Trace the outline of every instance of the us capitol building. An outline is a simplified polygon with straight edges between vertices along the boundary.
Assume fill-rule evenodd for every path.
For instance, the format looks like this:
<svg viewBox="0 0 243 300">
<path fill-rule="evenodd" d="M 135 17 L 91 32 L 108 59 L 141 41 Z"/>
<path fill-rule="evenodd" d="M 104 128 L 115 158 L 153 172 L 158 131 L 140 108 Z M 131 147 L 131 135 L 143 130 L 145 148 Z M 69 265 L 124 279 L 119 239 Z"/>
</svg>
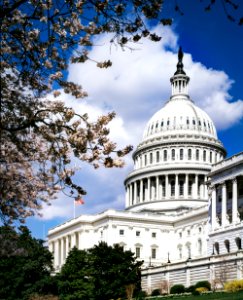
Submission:
<svg viewBox="0 0 243 300">
<path fill-rule="evenodd" d="M 124 211 L 109 210 L 95 215 L 82 215 L 49 230 L 48 237 L 49 250 L 54 253 L 54 266 L 57 272 L 64 263 L 70 249 L 75 246 L 80 249 L 89 249 L 102 240 L 109 245 L 120 244 L 124 249 L 133 251 L 137 258 L 144 261 L 142 273 L 142 287 L 149 292 L 164 285 L 181 284 L 188 286 L 202 280 L 208 280 L 215 285 L 221 285 L 227 280 L 243 278 L 243 151 L 226 159 L 226 151 L 218 138 L 215 127 L 211 119 L 205 112 L 195 105 L 188 93 L 189 78 L 183 68 L 183 53 L 181 48 L 178 53 L 177 69 L 170 80 L 172 88 L 171 97 L 161 109 L 153 115 L 145 128 L 142 140 L 133 154 L 134 170 L 125 178 L 126 198 L 126 207 Z"/>
</svg>

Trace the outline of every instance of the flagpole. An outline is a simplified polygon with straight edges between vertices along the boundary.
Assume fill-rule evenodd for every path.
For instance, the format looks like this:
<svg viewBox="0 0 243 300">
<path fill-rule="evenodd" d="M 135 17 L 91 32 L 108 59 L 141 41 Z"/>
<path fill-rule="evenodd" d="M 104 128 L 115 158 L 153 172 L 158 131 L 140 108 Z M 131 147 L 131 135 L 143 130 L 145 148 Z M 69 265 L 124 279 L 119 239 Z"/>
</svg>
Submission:
<svg viewBox="0 0 243 300">
<path fill-rule="evenodd" d="M 75 203 L 75 198 L 73 201 L 73 216 L 74 220 L 76 216 L 76 212 L 75 209 L 76 211 L 75 206 L 76 206 Z"/>
</svg>

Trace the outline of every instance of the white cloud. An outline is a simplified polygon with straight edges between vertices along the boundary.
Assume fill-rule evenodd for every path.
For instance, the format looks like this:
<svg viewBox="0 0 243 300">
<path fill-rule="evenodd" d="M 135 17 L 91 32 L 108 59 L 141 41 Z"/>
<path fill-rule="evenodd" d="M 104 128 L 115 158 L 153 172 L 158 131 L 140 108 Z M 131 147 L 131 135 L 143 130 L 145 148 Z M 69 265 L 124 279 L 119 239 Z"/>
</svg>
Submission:
<svg viewBox="0 0 243 300">
<path fill-rule="evenodd" d="M 170 77 L 175 73 L 177 60 L 178 38 L 171 28 L 162 29 L 158 26 L 157 30 L 163 37 L 161 41 L 156 43 L 144 39 L 141 44 L 134 46 L 135 50 L 123 50 L 118 47 L 109 47 L 110 36 L 100 36 L 96 41 L 96 46 L 90 51 L 90 57 L 98 61 L 111 60 L 113 64 L 111 68 L 105 69 L 99 69 L 94 62 L 87 62 L 83 64 L 74 64 L 69 67 L 69 79 L 82 85 L 84 89 L 88 91 L 89 97 L 85 100 L 75 100 L 66 95 L 65 100 L 68 105 L 72 106 L 81 113 L 87 112 L 93 118 L 113 110 L 117 112 L 117 117 L 111 124 L 111 138 L 123 146 L 132 143 L 135 147 L 141 139 L 145 124 L 156 111 L 161 108 L 170 95 Z M 198 62 L 194 62 L 191 55 L 186 53 L 184 57 L 184 69 L 191 78 L 189 89 L 191 97 L 197 105 L 206 110 L 215 123 L 218 130 L 228 128 L 240 120 L 243 116 L 243 100 L 233 101 L 228 91 L 233 83 L 225 72 L 210 69 Z M 125 177 L 132 168 L 131 156 L 127 159 L 127 165 L 124 169 L 94 170 L 88 166 L 82 167 L 81 172 L 75 177 L 88 192 L 85 205 L 77 209 L 81 213 L 95 213 L 108 208 L 124 208 L 125 194 L 123 184 Z M 53 218 L 59 216 L 72 216 L 72 203 L 62 197 L 54 202 L 52 206 L 44 209 L 45 218 Z"/>
</svg>

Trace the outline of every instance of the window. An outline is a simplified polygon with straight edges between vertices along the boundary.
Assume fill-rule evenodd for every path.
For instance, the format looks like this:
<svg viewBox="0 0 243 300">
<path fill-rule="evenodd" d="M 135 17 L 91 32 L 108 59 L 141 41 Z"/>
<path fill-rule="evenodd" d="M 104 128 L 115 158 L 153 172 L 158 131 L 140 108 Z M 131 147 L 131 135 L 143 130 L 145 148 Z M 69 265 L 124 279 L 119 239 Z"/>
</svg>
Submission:
<svg viewBox="0 0 243 300">
<path fill-rule="evenodd" d="M 151 255 L 152 259 L 156 259 L 156 248 L 152 248 L 151 251 Z"/>
<path fill-rule="evenodd" d="M 174 159 L 175 161 L 175 149 L 172 149 L 171 156 L 173 161 Z"/>
<path fill-rule="evenodd" d="M 200 226 L 198 229 L 199 233 L 203 232 L 202 231 L 202 228 Z"/>
<path fill-rule="evenodd" d="M 140 235 L 140 231 L 136 231 L 136 236 L 139 237 Z"/>
<path fill-rule="evenodd" d="M 199 150 L 197 148 L 196 153 L 196 160 L 199 160 Z"/>
<path fill-rule="evenodd" d="M 153 153 L 150 153 L 150 164 L 154 163 L 153 162 Z"/>
<path fill-rule="evenodd" d="M 124 230 L 122 228 L 120 231 L 119 229 L 119 234 L 122 235 L 124 235 Z"/>
<path fill-rule="evenodd" d="M 156 232 L 152 232 L 152 238 L 156 238 Z"/>
<path fill-rule="evenodd" d="M 140 247 L 136 247 L 135 252 L 137 258 L 140 258 L 141 252 L 141 251 Z"/>
<path fill-rule="evenodd" d="M 178 247 L 179 255 L 179 259 L 182 259 L 182 247 L 180 247 L 182 246 Z"/>
<path fill-rule="evenodd" d="M 163 157 L 164 161 L 167 161 L 167 150 L 164 150 L 164 154 Z"/>
<path fill-rule="evenodd" d="M 192 150 L 190 149 L 188 149 L 188 160 L 191 160 L 192 158 Z"/>
<path fill-rule="evenodd" d="M 204 150 L 203 153 L 203 161 L 206 161 L 206 150 Z"/>
<path fill-rule="evenodd" d="M 158 150 L 156 153 L 156 162 L 158 163 L 159 162 L 160 154 Z"/>
<path fill-rule="evenodd" d="M 235 240 L 238 250 L 241 250 L 242 249 L 241 240 L 238 236 Z"/>
<path fill-rule="evenodd" d="M 210 152 L 210 163 L 212 163 L 212 152 Z"/>
<path fill-rule="evenodd" d="M 179 232 L 179 238 L 182 238 L 182 232 Z"/>
<path fill-rule="evenodd" d="M 167 126 L 171 125 L 170 124 L 170 120 L 168 118 L 167 122 Z"/>
<path fill-rule="evenodd" d="M 190 236 L 190 230 L 187 230 L 187 235 Z"/>
<path fill-rule="evenodd" d="M 214 247 L 216 254 L 219 254 L 220 252 L 219 248 L 219 244 L 217 241 L 214 245 Z"/>
<path fill-rule="evenodd" d="M 161 127 L 165 126 L 164 125 L 164 122 L 162 120 L 161 122 Z"/>
<path fill-rule="evenodd" d="M 144 164 L 146 167 L 147 163 L 147 155 L 145 153 L 144 160 Z"/>
<path fill-rule="evenodd" d="M 183 154 L 184 156 L 183 150 L 184 149 L 180 149 L 180 160 L 183 160 Z"/>
<path fill-rule="evenodd" d="M 200 239 L 198 239 L 198 251 L 199 255 L 202 255 L 202 240 Z"/>
<path fill-rule="evenodd" d="M 225 240 L 224 243 L 228 254 L 230 251 L 230 244 L 229 240 Z"/>
<path fill-rule="evenodd" d="M 179 195 L 182 196 L 183 196 L 184 192 L 184 182 L 183 181 L 179 181 Z"/>
</svg>

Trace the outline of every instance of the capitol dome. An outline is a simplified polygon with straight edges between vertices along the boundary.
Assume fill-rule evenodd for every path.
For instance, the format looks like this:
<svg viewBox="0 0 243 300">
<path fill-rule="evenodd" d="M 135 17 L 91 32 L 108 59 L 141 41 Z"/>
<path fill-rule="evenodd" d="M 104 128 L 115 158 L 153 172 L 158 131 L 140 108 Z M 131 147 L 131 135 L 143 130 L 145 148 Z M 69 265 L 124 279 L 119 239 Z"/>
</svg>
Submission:
<svg viewBox="0 0 243 300">
<path fill-rule="evenodd" d="M 213 164 L 222 160 L 225 156 L 226 152 L 222 144 L 218 139 L 216 130 L 212 120 L 205 112 L 194 104 L 188 93 L 188 84 L 190 79 L 184 71 L 182 62 L 183 54 L 181 48 L 178 53 L 178 57 L 177 70 L 171 78 L 172 93 L 170 98 L 162 108 L 154 114 L 147 124 L 144 131 L 142 140 L 133 154 L 134 165 L 134 169 L 127 177 L 125 181 L 126 191 L 126 209 L 134 211 L 147 211 L 172 215 L 188 210 L 206 205 L 208 200 L 207 197 L 207 175 L 211 170 Z"/>
<path fill-rule="evenodd" d="M 186 97 L 181 96 L 179 97 L 174 97 L 167 102 L 164 107 L 154 114 L 150 120 L 145 128 L 143 136 L 143 141 L 160 137 L 162 139 L 176 134 L 177 138 L 186 134 L 191 135 L 199 135 L 206 138 L 213 140 L 217 140 L 217 135 L 215 127 L 210 117 L 202 110 L 193 103 L 193 101 Z"/>
</svg>

